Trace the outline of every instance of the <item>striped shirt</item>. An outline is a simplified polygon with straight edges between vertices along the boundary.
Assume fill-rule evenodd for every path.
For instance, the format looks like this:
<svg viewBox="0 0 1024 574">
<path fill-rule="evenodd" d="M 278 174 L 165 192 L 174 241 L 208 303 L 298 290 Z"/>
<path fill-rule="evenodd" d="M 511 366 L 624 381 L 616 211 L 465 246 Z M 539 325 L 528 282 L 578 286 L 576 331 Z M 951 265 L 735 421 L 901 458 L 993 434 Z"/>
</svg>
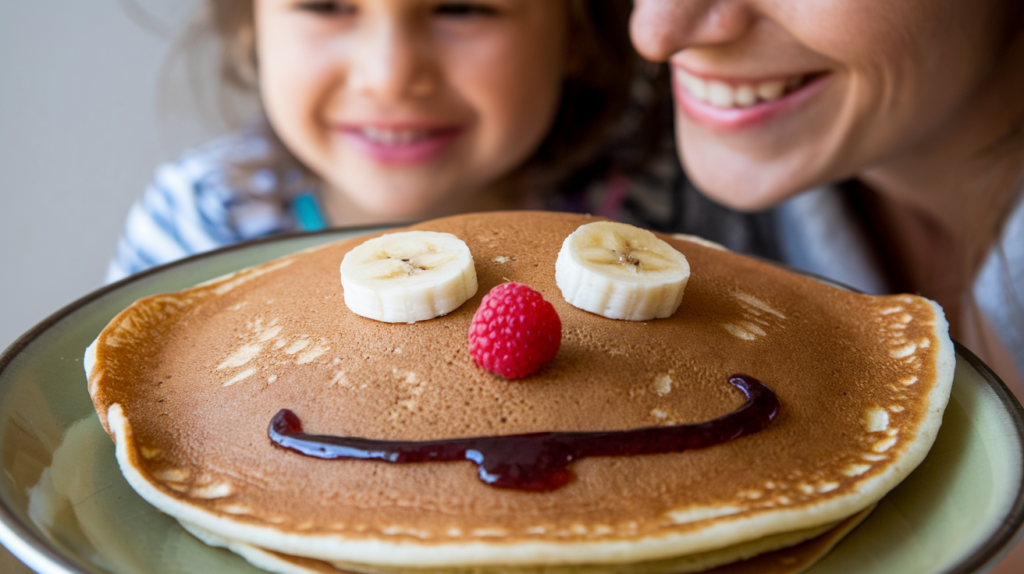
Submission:
<svg viewBox="0 0 1024 574">
<path fill-rule="evenodd" d="M 322 229 L 326 224 L 313 192 L 292 194 L 282 202 L 282 178 L 271 169 L 258 170 L 244 188 L 231 179 L 232 166 L 242 162 L 256 160 L 270 152 L 266 141 L 258 136 L 242 132 L 218 139 L 185 154 L 179 160 L 158 167 L 153 181 L 130 209 L 115 255 L 109 265 L 106 280 L 112 282 L 143 270 L 188 256 L 244 241 L 286 232 Z"/>
</svg>

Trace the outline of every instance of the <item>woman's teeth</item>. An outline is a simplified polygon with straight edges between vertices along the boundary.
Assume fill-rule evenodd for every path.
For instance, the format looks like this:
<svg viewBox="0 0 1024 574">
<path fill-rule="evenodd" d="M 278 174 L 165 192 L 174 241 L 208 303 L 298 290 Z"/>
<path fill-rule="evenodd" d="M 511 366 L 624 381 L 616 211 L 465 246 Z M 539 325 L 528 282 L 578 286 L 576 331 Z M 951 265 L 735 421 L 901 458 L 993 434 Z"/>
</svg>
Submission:
<svg viewBox="0 0 1024 574">
<path fill-rule="evenodd" d="M 798 76 L 788 79 L 782 79 L 742 84 L 729 84 L 714 80 L 706 80 L 676 68 L 675 73 L 679 84 L 694 98 L 718 108 L 743 108 L 752 106 L 760 103 L 778 100 L 789 92 L 801 86 L 805 83 L 806 76 Z"/>
<path fill-rule="evenodd" d="M 362 135 L 367 139 L 376 143 L 389 146 L 406 145 L 426 139 L 431 136 L 431 131 L 427 130 L 389 129 L 370 127 L 364 127 L 361 131 Z"/>
</svg>

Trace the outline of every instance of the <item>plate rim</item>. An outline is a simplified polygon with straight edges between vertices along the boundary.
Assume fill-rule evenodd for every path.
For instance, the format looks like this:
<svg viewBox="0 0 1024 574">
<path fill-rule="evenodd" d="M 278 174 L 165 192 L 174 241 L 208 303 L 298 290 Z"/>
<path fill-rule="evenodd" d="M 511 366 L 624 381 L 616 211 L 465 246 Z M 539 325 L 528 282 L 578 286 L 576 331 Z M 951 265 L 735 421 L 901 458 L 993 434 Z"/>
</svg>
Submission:
<svg viewBox="0 0 1024 574">
<path fill-rule="evenodd" d="M 101 287 L 65 305 L 46 317 L 16 339 L 0 354 L 0 376 L 4 373 L 15 359 L 30 345 L 61 321 L 91 303 L 125 286 L 177 267 L 187 265 L 196 261 L 267 244 L 349 232 L 372 231 L 383 226 L 366 225 L 340 228 L 331 228 L 310 232 L 296 231 L 241 242 L 199 253 L 164 264 L 152 267 Z M 20 561 L 34 570 L 48 574 L 92 574 L 77 565 L 48 541 L 38 536 L 14 514 L 5 496 L 0 496 L 0 543 Z M 0 393 L 4 390 L 4 384 L 0 383 Z"/>
<path fill-rule="evenodd" d="M 177 267 L 235 251 L 248 250 L 262 245 L 346 233 L 370 232 L 387 228 L 401 227 L 407 224 L 331 228 L 310 232 L 297 231 L 241 242 L 196 254 L 142 271 L 101 287 L 75 300 L 52 313 L 12 342 L 0 355 L 0 376 L 4 373 L 12 362 L 31 344 L 61 321 L 82 308 L 114 291 Z M 73 563 L 68 556 L 42 537 L 38 536 L 20 520 L 9 506 L 6 496 L 0 496 L 0 542 L 18 559 L 31 568 L 43 573 L 78 574 L 91 574 Z M 968 574 L 994 564 L 1012 548 L 1012 543 L 1024 535 L 1024 481 L 1021 482 L 1013 505 L 994 535 L 957 564 L 945 570 L 943 574 Z M 971 351 L 953 339 L 955 353 L 965 359 L 994 393 L 1011 420 L 1019 442 L 1024 446 L 1024 408 L 1001 379 Z M 797 269 L 789 265 L 756 257 L 752 258 L 848 290 L 859 291 L 832 279 Z M 4 390 L 4 385 L 0 383 L 0 393 Z"/>
<path fill-rule="evenodd" d="M 945 574 L 966 574 L 979 571 L 987 566 L 993 566 L 1007 554 L 1013 547 L 1012 543 L 1019 540 L 1024 532 L 1024 479 L 1018 486 L 1016 498 L 1006 517 L 993 536 L 957 565 L 947 570 Z M 953 340 L 955 352 L 965 359 L 977 373 L 981 375 L 1009 415 L 1019 441 L 1024 445 L 1024 408 L 1001 379 L 971 351 L 958 342 Z"/>
</svg>

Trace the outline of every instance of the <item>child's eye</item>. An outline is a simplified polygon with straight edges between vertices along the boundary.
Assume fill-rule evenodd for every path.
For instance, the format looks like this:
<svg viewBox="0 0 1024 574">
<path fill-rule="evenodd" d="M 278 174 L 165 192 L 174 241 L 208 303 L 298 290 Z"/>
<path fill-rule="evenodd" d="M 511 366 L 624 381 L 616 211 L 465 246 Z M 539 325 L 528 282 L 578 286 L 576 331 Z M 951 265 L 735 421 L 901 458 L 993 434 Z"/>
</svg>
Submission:
<svg viewBox="0 0 1024 574">
<path fill-rule="evenodd" d="M 329 16 L 341 16 L 354 14 L 356 10 L 354 6 L 349 2 L 325 0 L 311 0 L 302 2 L 295 5 L 299 10 L 311 12 L 315 14 Z"/>
<path fill-rule="evenodd" d="M 485 3 L 477 2 L 444 2 L 437 5 L 434 10 L 435 14 L 445 16 L 461 17 L 482 16 L 494 16 L 498 15 L 498 10 L 493 6 Z"/>
</svg>

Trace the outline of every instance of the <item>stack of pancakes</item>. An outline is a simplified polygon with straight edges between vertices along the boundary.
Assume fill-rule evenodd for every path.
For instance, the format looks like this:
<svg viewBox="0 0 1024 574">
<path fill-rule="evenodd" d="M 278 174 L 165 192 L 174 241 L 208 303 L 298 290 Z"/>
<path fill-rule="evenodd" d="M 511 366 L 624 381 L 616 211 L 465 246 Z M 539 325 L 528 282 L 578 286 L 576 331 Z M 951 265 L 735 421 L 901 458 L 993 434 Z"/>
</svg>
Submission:
<svg viewBox="0 0 1024 574">
<path fill-rule="evenodd" d="M 934 441 L 950 391 L 955 357 L 941 309 L 927 299 L 906 295 L 875 297 L 852 293 L 683 237 L 661 236 L 688 258 L 692 273 L 680 309 L 667 319 L 638 322 L 610 320 L 567 305 L 554 282 L 554 264 L 563 239 L 591 217 L 519 212 L 460 216 L 427 222 L 412 228 L 452 233 L 467 243 L 474 257 L 480 289 L 475 297 L 447 316 L 412 324 L 385 324 L 355 315 L 345 306 L 337 269 L 345 253 L 369 237 L 343 241 L 267 263 L 184 291 L 142 299 L 116 317 L 86 352 L 89 389 L 101 421 L 115 440 L 122 473 L 138 493 L 208 543 L 229 547 L 264 569 L 280 572 L 697 572 L 760 555 L 727 571 L 793 572 L 814 561 L 919 464 Z M 760 380 L 778 395 L 782 407 L 774 421 L 760 432 L 704 449 L 668 454 L 588 458 L 572 463 L 573 482 L 550 492 L 530 492 L 486 486 L 470 461 L 407 464 L 310 458 L 273 445 L 267 435 L 271 419 L 282 408 L 296 412 L 308 433 L 412 441 L 553 431 L 603 431 L 704 422 L 734 411 L 746 400 L 727 380 L 740 372 Z M 484 293 L 505 280 L 528 284 L 554 305 L 562 320 L 563 340 L 559 354 L 537 374 L 515 382 L 501 379 L 475 365 L 467 349 L 467 329 Z"/>
</svg>

